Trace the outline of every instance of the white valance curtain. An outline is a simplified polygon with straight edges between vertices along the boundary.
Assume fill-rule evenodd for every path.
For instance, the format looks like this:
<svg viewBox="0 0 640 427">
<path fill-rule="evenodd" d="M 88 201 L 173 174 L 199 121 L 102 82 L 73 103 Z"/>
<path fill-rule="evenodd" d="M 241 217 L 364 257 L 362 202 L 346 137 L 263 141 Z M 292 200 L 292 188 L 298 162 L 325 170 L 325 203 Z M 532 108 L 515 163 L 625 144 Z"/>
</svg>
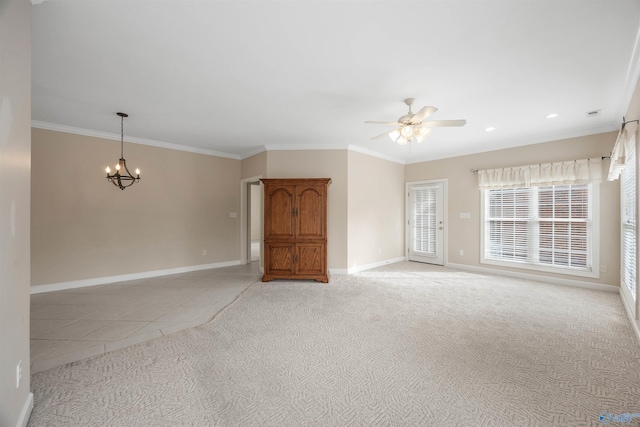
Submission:
<svg viewBox="0 0 640 427">
<path fill-rule="evenodd" d="M 627 156 L 631 147 L 635 147 L 635 136 L 637 128 L 637 122 L 633 122 L 627 124 L 622 127 L 617 137 L 616 142 L 612 151 L 610 165 L 607 180 L 609 181 L 613 181 L 619 178 L 622 171 L 624 169 Z"/>
<path fill-rule="evenodd" d="M 478 182 L 480 190 L 512 188 L 527 188 L 535 186 L 545 186 L 569 184 L 598 183 L 602 182 L 602 158 L 591 158 L 590 159 L 576 160 L 505 168 L 478 170 Z"/>
</svg>

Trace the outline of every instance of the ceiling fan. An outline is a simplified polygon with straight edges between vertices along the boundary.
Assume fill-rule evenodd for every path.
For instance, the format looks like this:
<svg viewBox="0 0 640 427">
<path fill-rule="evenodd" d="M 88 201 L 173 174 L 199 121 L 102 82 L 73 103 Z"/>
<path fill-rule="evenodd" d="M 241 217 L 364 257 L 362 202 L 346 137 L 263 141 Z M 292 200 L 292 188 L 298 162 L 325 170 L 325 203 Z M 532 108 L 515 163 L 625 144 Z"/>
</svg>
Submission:
<svg viewBox="0 0 640 427">
<path fill-rule="evenodd" d="M 437 108 L 430 106 L 425 106 L 416 113 L 412 113 L 411 107 L 416 99 L 408 98 L 403 101 L 409 108 L 409 112 L 401 117 L 395 122 L 365 121 L 365 123 L 392 125 L 396 127 L 396 129 L 377 136 L 370 139 L 377 139 L 386 136 L 390 137 L 392 141 L 396 142 L 401 145 L 405 145 L 414 140 L 418 143 L 422 142 L 430 135 L 432 127 L 457 127 L 466 125 L 466 120 L 462 119 L 458 120 L 448 120 L 428 121 L 424 120 L 429 116 L 437 111 Z"/>
</svg>

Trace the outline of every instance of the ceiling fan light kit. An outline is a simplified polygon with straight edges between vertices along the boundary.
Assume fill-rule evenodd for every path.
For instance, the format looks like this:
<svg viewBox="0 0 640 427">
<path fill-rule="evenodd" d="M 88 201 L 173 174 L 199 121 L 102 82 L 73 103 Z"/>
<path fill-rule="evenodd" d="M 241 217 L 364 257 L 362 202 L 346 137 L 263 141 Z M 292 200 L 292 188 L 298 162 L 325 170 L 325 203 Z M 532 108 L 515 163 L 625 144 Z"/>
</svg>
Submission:
<svg viewBox="0 0 640 427">
<path fill-rule="evenodd" d="M 393 141 L 401 145 L 405 145 L 415 139 L 415 142 L 420 143 L 424 141 L 431 133 L 431 129 L 426 127 L 422 125 L 407 125 L 395 130 L 388 133 L 389 138 Z"/>
<path fill-rule="evenodd" d="M 429 106 L 424 107 L 414 114 L 411 109 L 415 99 L 413 98 L 408 98 L 403 101 L 409 108 L 409 112 L 405 115 L 401 117 L 395 122 L 366 121 L 365 123 L 383 124 L 397 126 L 394 130 L 377 136 L 371 139 L 376 139 L 387 135 L 393 141 L 402 146 L 414 141 L 421 144 L 430 134 L 433 127 L 441 127 L 464 126 L 467 121 L 462 119 L 456 120 L 426 121 L 426 118 L 437 111 L 437 108 Z"/>
</svg>

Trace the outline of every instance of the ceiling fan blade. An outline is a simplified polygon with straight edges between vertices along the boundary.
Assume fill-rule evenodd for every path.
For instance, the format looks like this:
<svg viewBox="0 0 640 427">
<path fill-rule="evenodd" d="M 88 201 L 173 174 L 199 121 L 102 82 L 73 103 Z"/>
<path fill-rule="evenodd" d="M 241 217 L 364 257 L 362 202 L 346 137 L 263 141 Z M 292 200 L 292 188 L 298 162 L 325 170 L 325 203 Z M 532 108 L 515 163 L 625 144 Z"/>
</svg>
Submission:
<svg viewBox="0 0 640 427">
<path fill-rule="evenodd" d="M 387 137 L 388 138 L 390 133 L 393 132 L 393 131 L 389 132 L 386 132 L 384 133 L 371 138 L 371 140 L 381 139 L 385 137 Z"/>
<path fill-rule="evenodd" d="M 411 117 L 410 122 L 411 123 L 416 124 L 414 123 L 419 123 L 426 119 L 429 116 L 437 111 L 438 109 L 434 107 L 430 106 L 426 106 L 421 109 L 415 114 Z"/>
<path fill-rule="evenodd" d="M 397 126 L 401 126 L 404 124 L 396 122 L 391 122 L 373 121 L 366 121 L 363 123 L 374 124 L 380 124 Z"/>
<path fill-rule="evenodd" d="M 424 126 L 429 127 L 456 127 L 463 126 L 466 124 L 466 120 L 462 119 L 458 120 L 449 120 L 431 121 L 427 121 L 423 123 Z"/>
</svg>

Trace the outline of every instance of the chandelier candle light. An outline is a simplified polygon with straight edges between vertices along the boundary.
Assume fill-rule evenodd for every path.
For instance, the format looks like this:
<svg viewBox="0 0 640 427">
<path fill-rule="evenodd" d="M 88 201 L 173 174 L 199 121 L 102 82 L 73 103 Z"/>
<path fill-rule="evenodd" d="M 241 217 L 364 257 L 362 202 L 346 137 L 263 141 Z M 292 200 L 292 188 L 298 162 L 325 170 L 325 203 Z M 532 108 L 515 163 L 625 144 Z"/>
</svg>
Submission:
<svg viewBox="0 0 640 427">
<path fill-rule="evenodd" d="M 123 137 L 124 133 L 123 128 L 123 122 L 125 117 L 128 117 L 128 114 L 119 112 L 116 114 L 121 117 L 121 156 L 115 168 L 115 173 L 111 175 L 111 170 L 107 165 L 106 172 L 108 181 L 123 190 L 128 187 L 129 187 L 135 183 L 140 181 L 140 170 L 136 168 L 136 176 L 134 177 L 129 171 L 126 164 L 126 161 L 123 154 Z"/>
</svg>

